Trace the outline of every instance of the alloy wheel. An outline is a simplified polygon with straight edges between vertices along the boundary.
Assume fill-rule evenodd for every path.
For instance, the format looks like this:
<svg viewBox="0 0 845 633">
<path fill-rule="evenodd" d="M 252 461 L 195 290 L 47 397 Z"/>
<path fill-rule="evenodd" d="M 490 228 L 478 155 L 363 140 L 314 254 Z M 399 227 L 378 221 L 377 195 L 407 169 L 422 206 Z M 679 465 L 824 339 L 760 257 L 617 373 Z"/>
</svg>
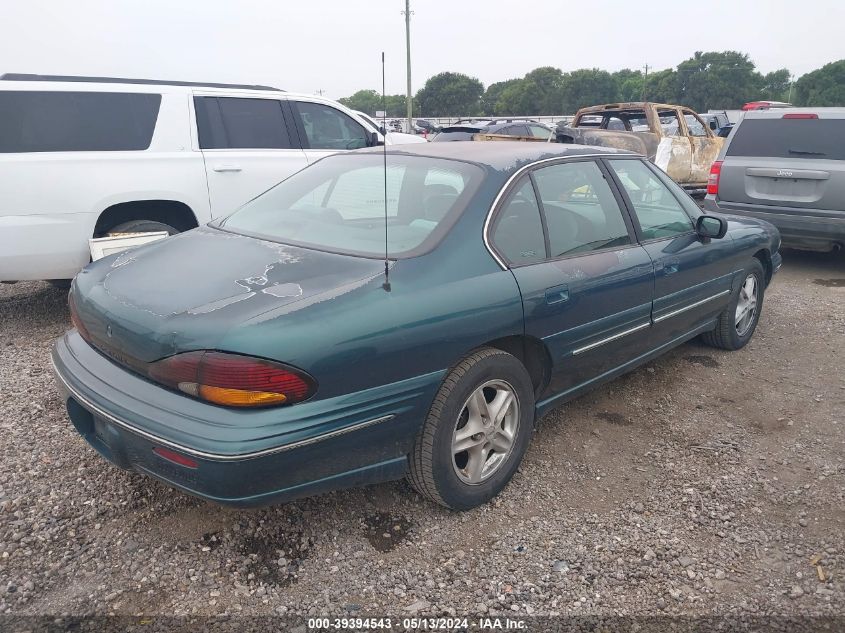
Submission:
<svg viewBox="0 0 845 633">
<path fill-rule="evenodd" d="M 753 324 L 757 314 L 758 294 L 758 284 L 756 275 L 750 273 L 746 278 L 741 288 L 735 314 L 735 325 L 737 334 L 741 337 L 745 335 Z"/>
<path fill-rule="evenodd" d="M 519 425 L 519 402 L 514 388 L 506 382 L 499 380 L 493 380 L 485 383 L 474 390 L 461 409 L 452 438 L 452 456 L 454 470 L 462 482 L 472 485 L 480 484 L 491 477 L 505 463 L 513 448 Z"/>
</svg>

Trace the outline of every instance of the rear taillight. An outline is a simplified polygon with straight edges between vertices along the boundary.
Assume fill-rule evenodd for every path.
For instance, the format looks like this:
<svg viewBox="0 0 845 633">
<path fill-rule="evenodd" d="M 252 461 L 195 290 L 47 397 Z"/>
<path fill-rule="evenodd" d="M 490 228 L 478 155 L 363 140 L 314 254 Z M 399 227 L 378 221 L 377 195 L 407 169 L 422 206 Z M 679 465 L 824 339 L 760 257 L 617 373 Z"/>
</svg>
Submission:
<svg viewBox="0 0 845 633">
<path fill-rule="evenodd" d="M 715 195 L 718 194 L 720 175 L 723 161 L 714 161 L 711 166 L 708 178 L 707 189 L 707 194 L 711 194 Z"/>
<path fill-rule="evenodd" d="M 90 339 L 90 335 L 86 327 L 80 318 L 78 314 L 72 292 L 68 296 L 68 302 L 72 326 L 76 328 L 82 338 L 88 342 Z"/>
<path fill-rule="evenodd" d="M 782 116 L 783 119 L 819 119 L 818 114 L 812 113 L 787 113 Z"/>
<path fill-rule="evenodd" d="M 309 375 L 292 367 L 264 359 L 213 351 L 195 351 L 175 355 L 150 364 L 147 369 L 147 374 L 152 380 L 202 400 L 220 405 L 238 407 L 257 407 L 296 403 L 305 400 L 316 392 L 316 383 Z"/>
</svg>

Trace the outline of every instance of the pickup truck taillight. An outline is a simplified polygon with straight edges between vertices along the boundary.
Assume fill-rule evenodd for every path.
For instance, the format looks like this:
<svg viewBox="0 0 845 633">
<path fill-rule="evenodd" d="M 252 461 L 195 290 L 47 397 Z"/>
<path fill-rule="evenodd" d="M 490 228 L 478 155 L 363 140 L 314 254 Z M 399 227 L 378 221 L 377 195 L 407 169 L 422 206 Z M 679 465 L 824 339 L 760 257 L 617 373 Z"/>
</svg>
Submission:
<svg viewBox="0 0 845 633">
<path fill-rule="evenodd" d="M 721 169 L 723 161 L 715 161 L 711 166 L 708 179 L 707 188 L 707 194 L 711 194 L 716 195 L 718 192 Z"/>
</svg>

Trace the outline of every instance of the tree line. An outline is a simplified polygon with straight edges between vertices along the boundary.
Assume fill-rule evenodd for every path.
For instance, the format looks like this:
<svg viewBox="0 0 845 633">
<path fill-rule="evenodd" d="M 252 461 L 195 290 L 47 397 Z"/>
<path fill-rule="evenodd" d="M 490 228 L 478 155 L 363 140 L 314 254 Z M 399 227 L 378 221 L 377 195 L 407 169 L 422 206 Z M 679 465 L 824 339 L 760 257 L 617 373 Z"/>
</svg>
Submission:
<svg viewBox="0 0 845 633">
<path fill-rule="evenodd" d="M 738 109 L 746 102 L 758 100 L 788 101 L 799 106 L 845 106 L 845 59 L 830 63 L 802 76 L 793 83 L 790 71 L 785 68 L 761 74 L 747 54 L 734 51 L 698 52 L 675 67 L 654 72 L 626 69 L 613 73 L 595 68 L 566 72 L 551 66 L 536 68 L 522 77 L 494 83 L 486 87 L 476 78 L 457 72 L 443 72 L 430 77 L 414 97 L 414 115 L 419 117 L 536 115 L 572 114 L 581 107 L 613 102 L 646 100 L 684 105 L 701 112 L 711 109 Z M 403 117 L 406 112 L 406 95 L 386 95 L 386 109 L 380 93 L 374 90 L 361 90 L 339 101 L 350 108 L 371 114 L 384 109 L 389 117 Z"/>
</svg>

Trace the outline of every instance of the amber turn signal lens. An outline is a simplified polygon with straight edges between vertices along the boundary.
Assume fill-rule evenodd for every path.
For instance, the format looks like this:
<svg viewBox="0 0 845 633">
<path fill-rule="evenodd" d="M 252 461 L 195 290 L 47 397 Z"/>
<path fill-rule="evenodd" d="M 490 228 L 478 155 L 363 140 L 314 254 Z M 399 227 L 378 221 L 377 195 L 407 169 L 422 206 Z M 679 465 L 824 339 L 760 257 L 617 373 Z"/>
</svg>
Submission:
<svg viewBox="0 0 845 633">
<path fill-rule="evenodd" d="M 256 391 L 249 391 L 205 385 L 199 385 L 198 394 L 202 399 L 217 404 L 228 406 L 242 407 L 263 406 L 281 404 L 287 401 L 287 397 L 283 394 L 279 393 Z"/>
<path fill-rule="evenodd" d="M 216 351 L 194 351 L 179 354 L 154 362 L 147 366 L 146 376 L 159 383 L 205 401 L 218 405 L 234 407 L 255 407 L 288 405 L 303 401 L 313 395 L 318 386 L 313 378 L 299 369 L 270 360 Z"/>
</svg>

